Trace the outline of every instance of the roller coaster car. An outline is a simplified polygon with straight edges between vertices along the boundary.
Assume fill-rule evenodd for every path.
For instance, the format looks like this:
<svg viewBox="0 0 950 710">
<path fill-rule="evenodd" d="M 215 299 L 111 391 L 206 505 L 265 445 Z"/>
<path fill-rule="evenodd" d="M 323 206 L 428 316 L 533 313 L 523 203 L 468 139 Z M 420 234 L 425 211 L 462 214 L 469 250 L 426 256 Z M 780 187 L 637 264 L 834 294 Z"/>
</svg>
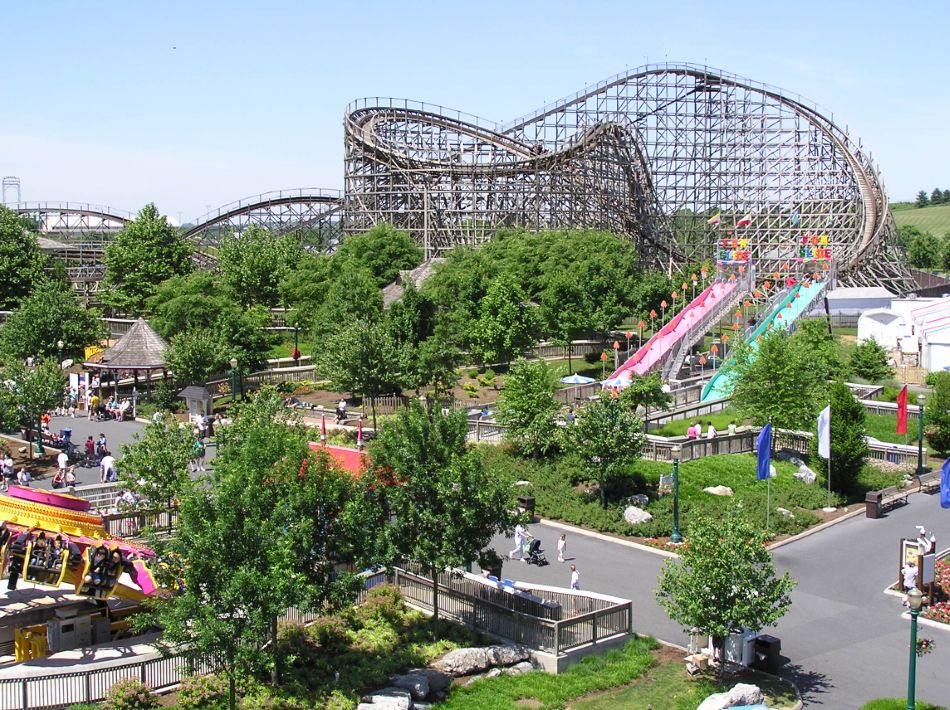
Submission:
<svg viewBox="0 0 950 710">
<path fill-rule="evenodd" d="M 65 576 L 68 566 L 67 561 L 69 552 L 57 537 L 52 541 L 45 538 L 38 538 L 28 543 L 24 557 L 22 576 L 27 581 L 55 586 L 59 586 Z"/>
<path fill-rule="evenodd" d="M 76 586 L 76 594 L 95 599 L 105 599 L 109 597 L 115 592 L 120 577 L 126 569 L 128 564 L 118 547 L 100 541 L 89 546 L 85 551 L 86 563 Z"/>
</svg>

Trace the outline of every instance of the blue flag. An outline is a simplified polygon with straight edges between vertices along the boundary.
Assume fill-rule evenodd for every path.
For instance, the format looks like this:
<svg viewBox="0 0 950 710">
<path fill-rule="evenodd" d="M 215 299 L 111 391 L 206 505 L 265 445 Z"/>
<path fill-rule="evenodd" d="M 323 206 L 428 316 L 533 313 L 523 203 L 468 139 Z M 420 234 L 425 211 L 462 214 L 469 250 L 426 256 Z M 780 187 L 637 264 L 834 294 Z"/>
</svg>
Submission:
<svg viewBox="0 0 950 710">
<path fill-rule="evenodd" d="M 770 476 L 770 456 L 772 428 L 771 423 L 767 423 L 762 429 L 757 438 L 757 480 L 767 480 Z"/>
<path fill-rule="evenodd" d="M 942 508 L 950 508 L 950 458 L 948 458 L 942 466 L 942 471 L 940 489 L 940 500 Z"/>
</svg>

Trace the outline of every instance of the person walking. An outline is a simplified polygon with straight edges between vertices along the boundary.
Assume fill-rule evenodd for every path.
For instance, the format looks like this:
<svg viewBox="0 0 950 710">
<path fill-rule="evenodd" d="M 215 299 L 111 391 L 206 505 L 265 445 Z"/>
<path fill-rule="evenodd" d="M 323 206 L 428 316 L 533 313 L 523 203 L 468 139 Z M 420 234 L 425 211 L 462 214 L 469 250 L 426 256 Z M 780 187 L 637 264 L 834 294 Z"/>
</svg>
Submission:
<svg viewBox="0 0 950 710">
<path fill-rule="evenodd" d="M 68 467 L 68 455 L 65 451 L 61 451 L 57 456 L 58 474 L 61 478 L 65 476 L 65 472 Z"/>
<path fill-rule="evenodd" d="M 559 538 L 557 545 L 558 557 L 558 561 L 562 563 L 565 561 L 565 556 L 567 544 L 566 541 L 566 534 L 562 533 Z"/>
<path fill-rule="evenodd" d="M 580 591 L 579 580 L 579 573 L 576 567 L 573 563 L 570 567 L 571 573 L 570 589 L 576 591 Z"/>
<path fill-rule="evenodd" d="M 525 545 L 528 540 L 533 537 L 528 531 L 523 524 L 519 522 L 516 526 L 514 532 L 515 548 L 509 552 L 509 559 L 515 559 L 513 554 L 518 553 L 520 561 L 525 561 L 524 555 Z"/>
<path fill-rule="evenodd" d="M 192 472 L 205 472 L 205 458 L 206 452 L 204 443 L 200 438 L 196 438 L 193 447 L 193 458 L 191 468 Z"/>
<path fill-rule="evenodd" d="M 117 479 L 116 458 L 109 453 L 108 453 L 100 460 L 100 483 L 111 482 L 115 482 Z"/>
</svg>

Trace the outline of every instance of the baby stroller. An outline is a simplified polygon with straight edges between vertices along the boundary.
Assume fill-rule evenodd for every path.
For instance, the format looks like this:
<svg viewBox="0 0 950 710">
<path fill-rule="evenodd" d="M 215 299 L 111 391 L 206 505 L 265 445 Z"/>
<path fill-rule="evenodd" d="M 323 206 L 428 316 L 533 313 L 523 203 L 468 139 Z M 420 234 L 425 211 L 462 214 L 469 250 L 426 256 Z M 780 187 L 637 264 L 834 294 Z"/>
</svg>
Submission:
<svg viewBox="0 0 950 710">
<path fill-rule="evenodd" d="M 541 543 L 539 539 L 534 539 L 529 546 L 528 553 L 526 560 L 528 564 L 535 564 L 538 566 L 545 566 L 549 564 L 543 551 L 541 548 Z"/>
</svg>

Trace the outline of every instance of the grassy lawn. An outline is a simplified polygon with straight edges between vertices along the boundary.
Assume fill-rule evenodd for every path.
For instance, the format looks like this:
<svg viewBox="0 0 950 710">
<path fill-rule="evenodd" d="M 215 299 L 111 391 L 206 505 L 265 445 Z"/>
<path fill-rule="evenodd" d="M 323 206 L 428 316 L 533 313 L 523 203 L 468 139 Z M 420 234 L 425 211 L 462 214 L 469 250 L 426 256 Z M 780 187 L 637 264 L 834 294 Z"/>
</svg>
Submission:
<svg viewBox="0 0 950 710">
<path fill-rule="evenodd" d="M 293 350 L 293 336 L 290 335 L 281 339 L 272 346 L 267 355 L 268 359 L 281 358 L 290 358 Z M 312 354 L 310 344 L 305 337 L 299 337 L 298 346 L 302 355 L 308 355 Z"/>
<path fill-rule="evenodd" d="M 649 432 L 659 436 L 685 436 L 687 428 L 693 423 L 698 420 L 702 421 L 704 433 L 707 428 L 711 420 L 716 429 L 721 433 L 726 431 L 730 422 L 735 421 L 737 426 L 741 426 L 745 421 L 738 417 L 737 413 L 733 408 L 729 407 L 720 412 L 709 414 L 705 414 L 700 417 L 669 422 L 658 429 L 654 429 Z"/>
<path fill-rule="evenodd" d="M 939 205 L 922 208 L 902 209 L 893 212 L 898 227 L 906 225 L 913 225 L 925 232 L 929 232 L 939 238 L 950 230 L 950 205 Z"/>
<path fill-rule="evenodd" d="M 906 698 L 902 699 L 892 698 L 894 699 L 880 699 L 871 701 L 861 706 L 860 710 L 904 710 L 907 706 L 907 702 Z M 916 710 L 947 710 L 947 707 L 933 705 L 929 703 L 918 700 L 915 702 Z"/>
<path fill-rule="evenodd" d="M 600 656 L 590 656 L 564 673 L 556 676 L 539 672 L 486 679 L 453 690 L 449 698 L 437 707 L 449 710 L 496 710 L 523 708 L 553 709 L 568 706 L 579 709 L 635 708 L 641 710 L 651 705 L 656 708 L 692 710 L 709 694 L 731 687 L 738 679 L 734 677 L 720 687 L 711 676 L 691 678 L 686 674 L 681 652 L 673 649 L 661 648 L 652 638 L 639 638 L 629 642 L 622 650 L 615 650 Z M 764 682 L 763 676 L 756 674 L 755 682 L 766 690 L 770 707 L 789 708 L 794 706 L 795 696 L 793 690 L 781 681 Z"/>
<path fill-rule="evenodd" d="M 573 357 L 571 362 L 573 369 L 573 373 L 593 378 L 598 381 L 603 380 L 602 374 L 605 370 L 607 377 L 614 371 L 612 352 L 603 368 L 600 362 L 593 364 L 586 362 L 583 356 L 577 357 Z M 561 378 L 570 374 L 568 360 L 566 358 L 546 361 L 547 365 L 557 378 Z M 621 364 L 623 361 L 623 349 L 621 349 Z M 566 387 L 571 385 L 563 385 Z"/>
<path fill-rule="evenodd" d="M 885 442 L 900 444 L 917 445 L 917 421 L 908 420 L 908 435 L 896 434 L 897 415 L 866 414 L 865 420 L 867 435 Z"/>
</svg>

